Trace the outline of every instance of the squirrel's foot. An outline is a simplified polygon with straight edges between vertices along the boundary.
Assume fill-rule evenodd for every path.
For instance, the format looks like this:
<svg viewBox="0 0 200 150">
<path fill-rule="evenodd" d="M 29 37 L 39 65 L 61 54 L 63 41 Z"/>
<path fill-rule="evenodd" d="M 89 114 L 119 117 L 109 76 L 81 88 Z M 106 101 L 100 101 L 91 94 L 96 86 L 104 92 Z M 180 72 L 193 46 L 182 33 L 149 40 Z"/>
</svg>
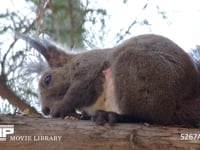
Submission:
<svg viewBox="0 0 200 150">
<path fill-rule="evenodd" d="M 94 116 L 92 116 L 92 121 L 99 125 L 104 125 L 105 123 L 109 123 L 109 125 L 113 125 L 118 122 L 118 116 L 120 116 L 116 113 L 112 112 L 108 112 L 101 110 L 97 110 Z"/>
<path fill-rule="evenodd" d="M 92 116 L 91 118 L 91 115 L 90 115 L 84 111 L 83 111 L 80 116 L 80 119 L 83 120 L 91 120 Z"/>
<path fill-rule="evenodd" d="M 144 120 L 140 118 L 136 118 L 130 115 L 118 114 L 114 112 L 109 112 L 101 110 L 97 110 L 94 116 L 91 117 L 93 122 L 97 122 L 95 123 L 99 125 L 105 125 L 103 124 L 107 123 L 112 126 L 113 125 L 116 123 L 133 123 L 144 122 Z"/>
</svg>

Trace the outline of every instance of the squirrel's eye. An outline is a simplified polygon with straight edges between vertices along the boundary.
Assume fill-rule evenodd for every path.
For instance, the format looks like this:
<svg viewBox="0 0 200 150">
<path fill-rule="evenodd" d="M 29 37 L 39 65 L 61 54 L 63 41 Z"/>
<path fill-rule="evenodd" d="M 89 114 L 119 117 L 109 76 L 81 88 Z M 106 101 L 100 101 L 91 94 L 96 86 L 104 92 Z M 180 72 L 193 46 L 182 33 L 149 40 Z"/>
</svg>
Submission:
<svg viewBox="0 0 200 150">
<path fill-rule="evenodd" d="M 44 83 L 47 87 L 49 85 L 52 79 L 52 76 L 51 75 L 47 75 L 44 79 Z"/>
</svg>

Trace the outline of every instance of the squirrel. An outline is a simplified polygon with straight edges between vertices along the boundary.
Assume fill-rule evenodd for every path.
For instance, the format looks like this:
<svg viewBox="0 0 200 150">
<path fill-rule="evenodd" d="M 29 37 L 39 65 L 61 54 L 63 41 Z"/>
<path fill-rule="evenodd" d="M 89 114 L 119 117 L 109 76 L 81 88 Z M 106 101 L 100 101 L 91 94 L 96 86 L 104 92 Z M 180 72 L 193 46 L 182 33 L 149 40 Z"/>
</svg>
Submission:
<svg viewBox="0 0 200 150">
<path fill-rule="evenodd" d="M 119 122 L 145 122 L 166 125 L 173 125 L 178 124 L 190 126 L 197 126 L 200 120 L 199 76 L 199 72 L 197 66 L 191 57 L 180 47 L 168 38 L 159 35 L 151 34 L 147 34 L 141 35 L 131 38 L 112 48 L 104 49 L 99 49 L 73 54 L 66 52 L 61 48 L 57 47 L 55 43 L 45 39 L 36 38 L 21 34 L 17 34 L 16 37 L 24 40 L 37 50 L 44 56 L 50 66 L 43 74 L 39 82 L 40 97 L 42 106 L 42 112 L 46 115 L 50 115 L 53 117 L 64 117 L 68 115 L 75 114 L 77 109 L 90 116 L 98 124 L 103 124 L 107 122 L 111 124 Z"/>
</svg>

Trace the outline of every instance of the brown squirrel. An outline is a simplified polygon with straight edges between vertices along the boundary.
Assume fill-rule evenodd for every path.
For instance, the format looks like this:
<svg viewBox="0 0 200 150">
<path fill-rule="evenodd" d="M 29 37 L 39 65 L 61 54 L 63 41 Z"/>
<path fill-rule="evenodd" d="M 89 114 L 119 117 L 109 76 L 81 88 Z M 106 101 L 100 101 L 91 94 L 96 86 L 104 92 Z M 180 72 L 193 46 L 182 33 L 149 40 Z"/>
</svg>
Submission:
<svg viewBox="0 0 200 150">
<path fill-rule="evenodd" d="M 199 89 L 199 73 L 196 66 L 191 57 L 172 41 L 162 36 L 151 34 L 137 36 L 127 40 L 115 47 L 103 50 L 98 49 L 77 54 L 71 54 L 67 53 L 48 40 L 30 37 L 22 34 L 17 34 L 17 38 L 21 38 L 32 45 L 35 48 L 44 56 L 50 66 L 44 73 L 39 82 L 40 95 L 42 106 L 42 110 L 45 115 L 50 115 L 54 117 L 64 117 L 68 115 L 75 114 L 77 110 L 81 110 L 91 116 L 93 120 L 99 124 L 110 123 L 140 121 L 167 125 L 180 124 L 196 126 L 200 120 L 200 108 Z"/>
</svg>

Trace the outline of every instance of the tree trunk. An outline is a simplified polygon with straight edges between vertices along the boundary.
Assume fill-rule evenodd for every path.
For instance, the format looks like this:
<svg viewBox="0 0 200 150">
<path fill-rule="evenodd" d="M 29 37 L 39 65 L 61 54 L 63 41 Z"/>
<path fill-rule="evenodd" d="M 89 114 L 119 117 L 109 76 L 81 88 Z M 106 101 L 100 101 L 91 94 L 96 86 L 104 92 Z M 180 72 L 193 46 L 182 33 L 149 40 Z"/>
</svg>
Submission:
<svg viewBox="0 0 200 150">
<path fill-rule="evenodd" d="M 190 150 L 195 150 L 200 149 L 200 130 L 197 128 L 169 127 L 152 125 L 138 124 L 117 124 L 112 127 L 108 125 L 102 126 L 98 126 L 94 123 L 90 121 L 73 120 L 51 119 L 47 119 L 39 117 L 27 116 L 1 115 L 0 118 L 0 125 L 6 124 L 7 125 L 14 125 L 14 134 L 7 135 L 7 141 L 0 141 L 0 150 L 38 150 L 36 149 L 50 150 L 54 149 L 59 150 L 103 150 L 101 149 L 110 150 L 162 150 L 181 150 L 185 149 Z M 60 142 L 57 136 L 61 137 Z M 195 134 L 199 135 L 196 138 Z"/>
</svg>

